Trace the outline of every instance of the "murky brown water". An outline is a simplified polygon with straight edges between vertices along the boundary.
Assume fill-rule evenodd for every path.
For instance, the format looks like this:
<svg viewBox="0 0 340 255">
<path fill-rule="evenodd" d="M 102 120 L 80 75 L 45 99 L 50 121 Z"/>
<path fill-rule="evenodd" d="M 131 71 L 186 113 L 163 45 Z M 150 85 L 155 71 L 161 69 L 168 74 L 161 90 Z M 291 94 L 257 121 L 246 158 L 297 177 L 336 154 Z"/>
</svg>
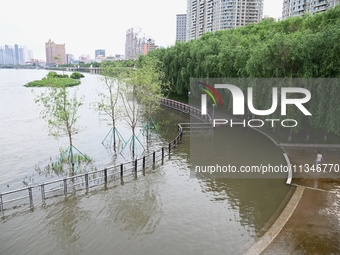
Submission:
<svg viewBox="0 0 340 255">
<path fill-rule="evenodd" d="M 181 144 L 174 150 L 169 160 L 155 169 L 147 169 L 145 177 L 139 173 L 138 179 L 126 178 L 124 185 L 118 181 L 110 182 L 106 188 L 100 186 L 91 189 L 88 194 L 83 190 L 66 198 L 62 196 L 48 199 L 43 206 L 37 198 L 33 211 L 26 206 L 4 211 L 0 221 L 0 254 L 216 254 L 231 254 L 249 247 L 279 207 L 289 190 L 284 179 L 255 179 L 207 178 L 190 174 L 190 134 L 186 133 Z M 78 141 L 84 150 L 90 146 L 99 165 L 105 164 L 112 160 L 100 143 L 107 130 L 94 122 L 94 116 L 91 120 L 92 113 L 88 113 L 85 123 L 89 123 L 89 127 L 83 137 L 88 137 L 85 142 Z M 16 160 L 16 169 L 2 153 L 0 161 L 8 167 L 0 169 L 1 175 L 7 177 L 0 180 L 1 191 L 8 190 L 7 185 L 19 187 L 24 174 L 29 174 L 37 159 L 24 161 L 20 164 Z M 187 116 L 168 110 L 157 116 L 157 122 L 162 123 L 158 136 L 159 141 L 169 141 L 177 134 L 176 123 L 187 121 Z M 252 159 L 251 153 L 262 149 L 262 154 L 274 155 L 280 162 L 284 160 L 281 152 L 264 137 L 252 132 L 242 143 L 252 144 L 262 142 L 261 148 L 251 146 L 243 158 Z M 22 101 L 20 95 L 25 94 L 31 101 L 30 97 L 17 82 L 6 88 L 7 93 L 20 97 L 10 101 L 1 96 L 1 109 L 15 107 L 9 102 Z M 240 144 L 234 145 L 230 137 L 246 136 L 239 130 L 229 134 L 225 149 L 234 154 L 234 158 L 240 157 L 241 149 Z M 26 147 L 40 149 L 41 145 L 33 132 L 29 143 L 4 155 L 25 155 Z M 8 143 L 9 139 L 2 134 L 9 134 L 12 121 L 7 115 L 0 113 L 1 124 L 0 140 Z M 83 83 L 84 94 L 98 81 L 96 76 L 87 75 Z M 35 71 L 13 70 L 0 70 L 0 78 L 6 77 L 13 72 L 32 78 L 28 72 Z M 42 125 L 37 115 L 32 114 L 31 118 L 22 122 L 28 121 Z M 15 130 L 21 134 L 25 128 Z M 94 130 L 98 131 L 95 135 L 89 136 Z M 16 142 L 12 133 L 12 143 Z M 44 154 L 42 158 L 50 157 Z M 3 87 L 3 79 L 0 79 Z"/>
</svg>

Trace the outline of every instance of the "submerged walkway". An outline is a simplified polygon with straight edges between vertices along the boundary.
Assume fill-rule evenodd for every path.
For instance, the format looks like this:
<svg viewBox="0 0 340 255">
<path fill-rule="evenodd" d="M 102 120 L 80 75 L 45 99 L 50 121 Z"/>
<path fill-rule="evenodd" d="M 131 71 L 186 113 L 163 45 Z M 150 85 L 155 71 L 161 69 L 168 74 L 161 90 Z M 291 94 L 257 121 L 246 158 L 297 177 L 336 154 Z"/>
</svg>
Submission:
<svg viewBox="0 0 340 255">
<path fill-rule="evenodd" d="M 263 255 L 284 254 L 340 254 L 340 189 L 339 172 L 328 176 L 324 174 L 320 176 L 315 173 L 293 173 L 293 180 L 291 185 L 296 187 L 294 193 L 278 218 L 268 230 L 245 254 L 250 255 L 259 254 Z M 313 165 L 315 158 L 315 150 L 320 150 L 323 154 L 326 164 L 329 163 L 340 165 L 340 145 L 292 144 L 279 144 L 266 134 L 260 131 L 270 139 L 287 154 L 292 165 L 302 165 L 306 164 Z M 231 117 L 222 112 L 215 111 L 214 118 L 228 119 Z M 187 108 L 180 111 L 186 112 Z"/>
<path fill-rule="evenodd" d="M 285 208 L 277 219 L 264 235 L 249 249 L 243 255 L 254 255 L 259 254 L 263 255 L 298 254 L 340 254 L 340 171 L 331 174 L 320 174 L 312 172 L 306 173 L 293 173 L 293 180 L 291 185 L 296 187 L 294 193 L 287 204 Z M 316 155 L 315 151 L 321 151 L 325 160 L 323 164 L 332 164 L 340 166 L 340 145 L 279 144 L 266 134 L 260 131 L 270 139 L 285 152 L 288 156 L 292 165 L 298 166 L 306 164 L 313 165 Z M 221 112 L 215 112 L 215 118 L 223 118 L 228 119 L 230 116 Z"/>
<path fill-rule="evenodd" d="M 266 255 L 273 254 L 340 254 L 340 180 L 337 178 L 318 178 L 317 173 L 313 176 L 304 174 L 294 174 L 292 185 L 303 191 L 302 195 L 295 209 L 285 225 L 274 239 L 260 254 Z M 315 155 L 314 150 L 310 148 L 285 148 L 289 156 L 292 163 L 298 165 L 313 162 Z M 325 159 L 325 163 L 340 164 L 340 149 L 329 148 L 329 149 L 322 148 L 322 152 Z M 340 171 L 337 175 L 340 176 Z"/>
<path fill-rule="evenodd" d="M 263 255 L 298 254 L 340 254 L 340 171 L 331 173 L 333 174 L 320 174 L 312 172 L 306 173 L 293 173 L 293 180 L 291 185 L 295 187 L 294 193 L 278 218 L 263 236 L 251 247 L 243 255 L 252 255 L 259 254 Z M 332 164 L 340 166 L 340 145 L 296 144 L 279 144 L 266 134 L 260 131 L 270 139 L 286 153 L 290 160 L 291 164 L 297 166 L 306 164 L 313 165 L 316 155 L 315 151 L 321 151 L 324 158 L 324 164 Z M 216 111 L 215 118 L 229 119 L 231 117 L 222 112 Z"/>
</svg>

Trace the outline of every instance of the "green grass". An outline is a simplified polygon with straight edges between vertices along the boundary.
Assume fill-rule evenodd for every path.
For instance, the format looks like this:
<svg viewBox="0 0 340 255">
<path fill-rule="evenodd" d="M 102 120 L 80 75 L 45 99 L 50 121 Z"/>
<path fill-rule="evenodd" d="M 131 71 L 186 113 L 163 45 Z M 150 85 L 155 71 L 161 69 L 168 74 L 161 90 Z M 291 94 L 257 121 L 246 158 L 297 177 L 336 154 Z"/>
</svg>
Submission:
<svg viewBox="0 0 340 255">
<path fill-rule="evenodd" d="M 78 80 L 73 79 L 69 78 L 48 78 L 44 77 L 44 78 L 40 80 L 36 80 L 28 83 L 29 84 L 23 85 L 26 87 L 63 87 L 61 86 L 69 87 L 79 85 L 81 82 Z"/>
</svg>

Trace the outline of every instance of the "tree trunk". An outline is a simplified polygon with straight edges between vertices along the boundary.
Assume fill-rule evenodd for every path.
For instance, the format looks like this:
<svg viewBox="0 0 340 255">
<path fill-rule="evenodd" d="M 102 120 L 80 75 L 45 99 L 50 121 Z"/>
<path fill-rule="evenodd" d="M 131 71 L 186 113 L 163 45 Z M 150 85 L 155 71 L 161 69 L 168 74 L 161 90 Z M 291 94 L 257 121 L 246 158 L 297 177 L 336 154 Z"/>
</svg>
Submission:
<svg viewBox="0 0 340 255">
<path fill-rule="evenodd" d="M 112 133 L 113 137 L 113 148 L 116 153 L 116 132 L 115 125 L 115 121 L 116 120 L 112 119 L 113 125 L 113 135 Z"/>
<path fill-rule="evenodd" d="M 132 127 L 132 158 L 135 159 L 135 127 Z"/>
<path fill-rule="evenodd" d="M 70 150 L 70 154 L 71 160 L 70 158 L 71 164 L 71 175 L 73 176 L 75 172 L 75 167 L 74 156 L 73 149 L 72 136 L 69 130 L 68 132 L 69 140 L 70 148 L 69 146 Z"/>
</svg>

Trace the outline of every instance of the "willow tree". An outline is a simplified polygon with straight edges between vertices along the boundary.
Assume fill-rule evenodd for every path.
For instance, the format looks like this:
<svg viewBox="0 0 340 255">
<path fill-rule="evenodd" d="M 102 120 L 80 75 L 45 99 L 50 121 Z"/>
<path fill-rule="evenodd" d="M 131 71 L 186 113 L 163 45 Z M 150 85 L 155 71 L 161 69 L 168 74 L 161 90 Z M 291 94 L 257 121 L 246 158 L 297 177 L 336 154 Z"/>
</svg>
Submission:
<svg viewBox="0 0 340 255">
<path fill-rule="evenodd" d="M 68 137 L 69 145 L 67 149 L 63 152 L 58 162 L 64 159 L 64 155 L 68 153 L 68 158 L 67 162 L 71 164 L 71 175 L 75 174 L 75 165 L 77 161 L 75 157 L 75 150 L 79 152 L 83 158 L 87 161 L 91 161 L 88 157 L 80 152 L 73 144 L 73 136 L 81 131 L 81 130 L 76 124 L 79 118 L 77 114 L 78 109 L 83 103 L 83 98 L 77 98 L 77 92 L 75 89 L 73 96 L 70 97 L 68 89 L 64 86 L 55 86 L 49 88 L 36 97 L 35 102 L 36 104 L 44 106 L 40 113 L 42 119 L 46 120 L 48 125 L 48 131 L 49 135 L 57 139 L 66 135 Z M 79 162 L 79 156 L 78 159 Z"/>
<path fill-rule="evenodd" d="M 340 32 L 339 28 L 340 20 L 340 6 L 337 6 L 324 13 L 311 16 L 296 17 L 276 22 L 272 19 L 266 19 L 256 24 L 251 24 L 233 29 L 204 34 L 201 38 L 187 42 L 177 43 L 173 46 L 166 49 L 157 49 L 149 53 L 162 62 L 166 80 L 171 84 L 171 92 L 180 96 L 187 93 L 190 77 L 203 78 L 218 78 L 222 77 L 235 78 L 282 78 L 286 77 L 293 78 L 302 78 L 312 77 L 316 78 L 331 77 L 339 77 L 340 52 Z"/>
</svg>

